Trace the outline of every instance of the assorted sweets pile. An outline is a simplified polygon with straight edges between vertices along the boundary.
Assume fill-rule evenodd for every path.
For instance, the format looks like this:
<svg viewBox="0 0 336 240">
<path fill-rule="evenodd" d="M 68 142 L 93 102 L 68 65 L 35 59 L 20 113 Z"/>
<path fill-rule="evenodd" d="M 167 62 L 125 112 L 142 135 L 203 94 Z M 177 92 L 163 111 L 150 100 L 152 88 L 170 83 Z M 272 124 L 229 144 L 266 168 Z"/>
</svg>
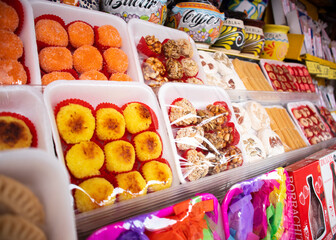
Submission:
<svg viewBox="0 0 336 240">
<path fill-rule="evenodd" d="M 263 74 L 258 64 L 252 62 L 242 61 L 237 58 L 232 61 L 232 63 L 237 74 L 244 84 L 247 90 L 262 91 L 273 91 L 273 88 L 272 88 Z"/>
<path fill-rule="evenodd" d="M 24 14 L 23 9 L 21 4 L 18 0 L 8 1 L 0 1 L 0 85 L 10 85 L 25 84 L 29 83 L 30 79 L 29 70 L 24 64 L 24 48 L 23 43 L 19 36 L 18 36 L 21 32 L 24 19 Z"/>
<path fill-rule="evenodd" d="M 292 107 L 288 106 L 288 107 L 295 119 L 297 123 L 300 127 L 305 136 L 309 142 L 312 145 L 332 138 L 333 136 L 331 133 L 329 128 L 324 122 L 316 111 L 313 105 L 307 104 L 298 104 L 300 105 L 296 107 Z"/>
<path fill-rule="evenodd" d="M 334 137 L 336 136 L 336 122 L 328 109 L 322 106 L 317 108 L 325 123 L 328 124 L 329 127 Z"/>
<path fill-rule="evenodd" d="M 232 104 L 233 108 L 238 124 L 238 128 L 241 133 L 241 140 L 243 144 L 248 162 L 254 162 L 254 161 L 268 157 L 277 155 L 285 152 L 284 146 L 282 141 L 277 133 L 270 128 L 270 119 L 264 107 L 260 104 L 254 101 L 249 101 L 251 102 L 237 104 L 236 102 Z"/>
<path fill-rule="evenodd" d="M 45 211 L 41 202 L 30 189 L 21 183 L 14 179 L 0 174 L 0 210 L 1 208 L 0 217 L 0 239 L 24 239 L 45 240 L 47 239 L 46 235 L 43 231 L 45 223 Z"/>
<path fill-rule="evenodd" d="M 58 131 L 62 141 L 66 166 L 71 176 L 71 182 L 79 187 L 74 190 L 74 195 L 76 207 L 79 212 L 84 212 L 104 206 L 113 204 L 116 200 L 120 201 L 132 198 L 171 187 L 172 182 L 172 172 L 167 161 L 162 158 L 163 147 L 160 135 L 157 131 L 158 125 L 156 115 L 149 106 L 139 102 L 129 102 L 120 108 L 112 103 L 101 103 L 95 109 L 87 102 L 77 99 L 67 99 L 55 106 L 55 115 Z"/>
<path fill-rule="evenodd" d="M 231 112 L 226 102 L 220 101 L 207 105 L 205 109 L 196 109 L 190 101 L 184 98 L 178 98 L 170 104 L 168 115 L 172 128 L 173 133 L 175 137 L 175 141 L 178 152 L 181 157 L 180 164 L 184 178 L 189 181 L 194 181 L 199 179 L 208 175 L 216 174 L 220 172 L 243 165 L 243 158 L 241 150 L 237 146 L 240 140 L 240 137 L 233 122 L 231 122 Z"/>
<path fill-rule="evenodd" d="M 20 114 L 15 113 L 11 112 L 0 112 L 0 151 L 14 149 L 34 147 L 37 147 L 37 136 L 35 127 L 33 123 L 26 117 Z"/>
<path fill-rule="evenodd" d="M 222 52 L 216 52 L 213 54 L 203 51 L 198 51 L 201 63 L 202 66 L 207 78 L 207 85 L 213 85 L 222 87 L 225 89 L 246 89 L 244 85 L 235 71 L 230 59 Z"/>
<path fill-rule="evenodd" d="M 203 81 L 197 77 L 199 70 L 197 62 L 192 58 L 194 54 L 192 44 L 186 39 L 180 39 L 176 40 L 170 39 L 166 39 L 162 42 L 154 36 L 147 35 L 147 36 L 141 38 L 137 46 L 138 51 L 142 62 L 142 68 L 144 79 L 146 84 L 154 88 L 159 87 L 164 83 L 169 81 L 173 81 L 198 84 L 203 84 Z"/>
<path fill-rule="evenodd" d="M 262 66 L 265 70 L 265 74 L 269 79 L 272 84 L 273 88 L 278 91 L 301 92 L 314 92 L 316 91 L 311 77 L 306 67 L 302 65 L 303 66 L 299 66 L 293 65 L 291 66 L 282 62 L 275 63 L 273 62 L 269 62 L 265 61 Z"/>
<path fill-rule="evenodd" d="M 84 21 L 75 21 L 71 22 L 66 25 L 60 17 L 53 15 L 41 15 L 35 19 L 35 26 L 36 38 L 39 51 L 39 62 L 42 75 L 42 84 L 46 85 L 55 80 L 73 80 L 77 79 L 84 80 L 102 80 L 125 81 L 132 81 L 131 77 L 127 75 L 128 63 L 129 63 L 127 54 L 121 49 L 122 43 L 122 39 L 117 29 L 111 25 L 105 25 L 93 27 Z"/>
<path fill-rule="evenodd" d="M 273 131 L 277 133 L 281 139 L 281 140 L 284 144 L 286 152 L 297 149 L 302 148 L 307 146 L 307 143 L 305 142 L 295 126 L 285 108 L 284 108 L 280 106 L 275 106 L 277 107 L 267 107 L 266 110 L 270 118 L 270 125 Z"/>
</svg>

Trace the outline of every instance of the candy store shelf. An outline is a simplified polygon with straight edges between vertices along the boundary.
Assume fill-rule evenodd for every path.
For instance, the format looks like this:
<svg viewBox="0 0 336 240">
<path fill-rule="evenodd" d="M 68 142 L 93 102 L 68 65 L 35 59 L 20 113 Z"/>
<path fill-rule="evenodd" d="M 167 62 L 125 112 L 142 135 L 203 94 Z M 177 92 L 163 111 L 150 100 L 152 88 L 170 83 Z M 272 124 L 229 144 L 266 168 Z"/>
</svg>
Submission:
<svg viewBox="0 0 336 240">
<path fill-rule="evenodd" d="M 272 157 L 260 160 L 248 165 L 244 166 L 201 179 L 194 182 L 189 182 L 158 192 L 152 193 L 146 196 L 140 197 L 131 201 L 120 202 L 108 207 L 91 211 L 86 213 L 82 213 L 76 216 L 76 222 L 78 235 L 79 239 L 84 239 L 95 230 L 110 223 L 123 220 L 131 217 L 160 209 L 187 199 L 192 197 L 197 193 L 213 193 L 219 200 L 223 199 L 228 189 L 234 184 L 250 178 L 254 177 L 282 166 L 287 166 L 297 161 L 306 157 L 311 154 L 328 147 L 336 143 L 336 137 L 327 141 Z"/>
<path fill-rule="evenodd" d="M 317 104 L 319 100 L 318 94 L 314 93 L 297 92 L 293 92 L 263 91 L 257 91 L 235 90 L 226 90 L 232 102 L 241 102 L 245 101 L 252 100 L 259 102 L 262 104 L 283 104 L 295 101 L 298 101 L 303 99 Z"/>
<path fill-rule="evenodd" d="M 236 57 L 240 58 L 242 60 L 259 60 L 260 58 L 251 54 L 237 53 L 232 52 L 228 50 L 219 48 L 197 48 L 198 50 L 212 52 L 219 52 L 217 51 L 223 52 L 227 55 L 228 55 L 229 58 Z"/>
</svg>

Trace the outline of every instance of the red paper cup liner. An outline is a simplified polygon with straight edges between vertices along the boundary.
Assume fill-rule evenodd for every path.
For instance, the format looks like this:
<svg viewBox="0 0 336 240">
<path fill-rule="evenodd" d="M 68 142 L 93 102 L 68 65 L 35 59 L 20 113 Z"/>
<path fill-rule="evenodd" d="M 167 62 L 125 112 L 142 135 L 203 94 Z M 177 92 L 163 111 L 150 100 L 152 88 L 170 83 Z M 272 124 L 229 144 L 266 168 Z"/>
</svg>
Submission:
<svg viewBox="0 0 336 240">
<path fill-rule="evenodd" d="M 137 48 L 138 52 L 148 57 L 157 57 L 160 55 L 156 53 L 149 49 L 149 48 L 144 37 L 141 37 L 141 38 L 137 46 Z"/>
<path fill-rule="evenodd" d="M 35 126 L 31 121 L 31 120 L 26 117 L 23 115 L 17 113 L 9 112 L 0 112 L 0 116 L 9 116 L 23 121 L 28 127 L 32 135 L 32 142 L 30 147 L 32 147 L 36 148 L 38 145 L 38 138 Z"/>
<path fill-rule="evenodd" d="M 215 105 L 223 106 L 228 112 L 229 113 L 227 117 L 227 121 L 228 123 L 231 119 L 232 113 L 229 108 L 226 102 L 222 101 L 217 101 L 212 104 Z"/>
<path fill-rule="evenodd" d="M 56 21 L 61 24 L 64 29 L 66 30 L 64 21 L 61 17 L 51 14 L 45 14 L 40 16 L 36 18 L 35 19 L 34 21 L 35 25 L 40 20 L 44 19 Z M 38 52 L 42 49 L 46 47 L 57 47 L 57 46 L 50 44 L 42 42 L 38 40 L 37 39 L 37 44 Z M 69 43 L 68 44 L 69 46 Z"/>
<path fill-rule="evenodd" d="M 27 84 L 30 84 L 31 82 L 30 70 L 29 69 L 26 65 L 22 64 L 23 67 L 26 73 L 27 77 Z"/>
<path fill-rule="evenodd" d="M 146 130 L 154 129 L 152 130 L 157 130 L 159 126 L 158 120 L 156 115 L 154 111 L 147 105 L 141 102 L 133 101 L 134 102 L 129 102 L 125 104 L 121 107 L 122 111 L 124 111 L 128 104 L 135 103 L 141 104 L 143 106 L 148 110 L 149 110 L 149 111 L 151 115 L 152 122 L 148 129 Z"/>
<path fill-rule="evenodd" d="M 61 108 L 68 105 L 72 103 L 73 104 L 77 104 L 90 109 L 92 113 L 93 116 L 95 116 L 95 112 L 93 106 L 89 103 L 83 100 L 78 99 L 74 98 L 68 98 L 70 99 L 66 99 L 58 103 L 54 108 L 54 114 L 56 118 L 57 114 Z"/>
<path fill-rule="evenodd" d="M 146 130 L 142 131 L 136 134 L 132 135 L 131 140 L 132 145 L 134 146 L 136 156 L 136 160 L 140 162 L 140 163 L 143 162 L 147 162 L 151 160 L 157 159 L 162 157 L 164 145 L 163 144 L 162 139 L 160 135 L 157 131 L 149 130 Z M 135 143 L 134 138 L 140 134 L 141 134 L 145 132 L 152 132 L 157 134 L 161 143 L 162 148 L 161 151 L 160 155 L 156 158 L 151 158 L 153 159 L 140 160 L 138 157 L 138 153 L 136 149 L 136 145 Z"/>
<path fill-rule="evenodd" d="M 18 15 L 19 19 L 19 24 L 17 28 L 14 33 L 17 35 L 19 35 L 21 33 L 23 26 L 24 21 L 25 19 L 23 7 L 20 1 L 18 0 L 1 0 L 4 2 L 8 5 L 14 8 Z"/>
</svg>

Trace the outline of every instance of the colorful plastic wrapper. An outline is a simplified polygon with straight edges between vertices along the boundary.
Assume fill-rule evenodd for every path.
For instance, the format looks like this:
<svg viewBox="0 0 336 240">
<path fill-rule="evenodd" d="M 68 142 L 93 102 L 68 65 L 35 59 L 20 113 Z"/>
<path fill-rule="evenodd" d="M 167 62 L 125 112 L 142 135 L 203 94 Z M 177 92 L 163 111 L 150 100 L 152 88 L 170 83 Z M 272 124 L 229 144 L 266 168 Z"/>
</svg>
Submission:
<svg viewBox="0 0 336 240">
<path fill-rule="evenodd" d="M 237 167 L 242 166 L 244 161 L 240 134 L 237 129 L 237 125 L 230 100 L 223 89 L 211 86 L 203 86 L 172 83 L 166 84 L 159 90 L 159 97 L 161 106 L 165 106 L 163 110 L 166 122 L 170 129 L 169 134 L 171 142 L 175 143 L 175 162 L 179 171 L 180 182 L 190 181 L 194 181 L 209 175 L 213 175 Z M 209 99 L 200 99 L 201 94 Z"/>
<path fill-rule="evenodd" d="M 221 226 L 221 218 L 217 199 L 211 194 L 203 193 L 205 194 L 198 194 L 194 197 L 190 199 L 157 211 L 139 216 L 120 222 L 106 226 L 98 230 L 91 235 L 87 240 L 103 240 L 107 239 L 112 240 L 136 239 L 143 240 L 162 240 L 166 239 L 195 240 L 200 240 L 204 239 L 211 240 L 218 240 L 223 239 L 224 235 Z"/>
<path fill-rule="evenodd" d="M 333 136 L 329 127 L 323 120 L 319 114 L 315 107 L 311 102 L 307 101 L 302 101 L 300 102 L 296 102 L 288 103 L 287 106 L 289 112 L 293 119 L 299 127 L 299 129 L 304 135 L 311 145 L 312 145 L 331 139 Z"/>
<path fill-rule="evenodd" d="M 293 230 L 292 205 L 290 198 L 288 197 L 289 189 L 289 180 L 287 172 L 283 168 L 279 168 L 270 172 L 249 180 L 236 184 L 230 188 L 225 197 L 221 206 L 225 236 L 225 239 L 233 240 L 271 239 L 291 240 L 295 238 Z"/>
<path fill-rule="evenodd" d="M 71 5 L 93 10 L 99 10 L 100 0 L 51 0 L 49 1 L 56 2 Z"/>
</svg>

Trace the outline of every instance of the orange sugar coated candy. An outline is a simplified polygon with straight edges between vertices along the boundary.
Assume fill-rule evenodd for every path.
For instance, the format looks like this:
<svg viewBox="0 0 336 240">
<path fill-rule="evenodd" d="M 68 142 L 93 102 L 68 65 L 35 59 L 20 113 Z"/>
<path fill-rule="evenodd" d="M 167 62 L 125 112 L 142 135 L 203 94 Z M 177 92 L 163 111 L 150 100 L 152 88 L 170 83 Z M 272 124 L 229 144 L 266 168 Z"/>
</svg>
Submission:
<svg viewBox="0 0 336 240">
<path fill-rule="evenodd" d="M 41 19 L 36 23 L 35 28 L 37 42 L 38 41 L 54 46 L 58 46 L 65 47 L 68 45 L 68 35 L 66 31 L 62 25 L 58 22 L 53 20 L 45 19 Z"/>
<path fill-rule="evenodd" d="M 103 53 L 105 61 L 106 61 L 108 72 L 113 73 L 118 72 L 122 73 L 126 72 L 126 71 L 128 67 L 128 58 L 126 54 L 123 50 L 116 48 L 109 48 Z"/>
<path fill-rule="evenodd" d="M 103 45 L 103 46 L 120 48 L 122 45 L 122 39 L 117 29 L 114 27 L 110 25 L 103 25 L 98 28 L 98 40 L 99 44 Z"/>
<path fill-rule="evenodd" d="M 71 69 L 73 65 L 73 61 L 71 53 L 67 48 L 63 47 L 46 47 L 41 50 L 39 54 L 39 59 L 40 67 L 46 72 L 58 71 L 67 69 Z"/>
<path fill-rule="evenodd" d="M 23 52 L 23 44 L 21 40 L 17 35 L 10 31 L 4 30 L 0 30 L 0 59 L 11 59 L 16 60 L 20 58 L 22 56 Z"/>
<path fill-rule="evenodd" d="M 96 70 L 92 70 L 85 72 L 81 74 L 79 80 L 108 80 L 106 76 L 102 73 Z"/>
<path fill-rule="evenodd" d="M 109 80 L 112 81 L 133 81 L 131 77 L 124 73 L 115 73 L 113 74 L 112 74 Z"/>
<path fill-rule="evenodd" d="M 52 73 L 44 74 L 41 80 L 42 84 L 43 85 L 47 85 L 52 82 L 58 80 L 75 80 L 74 76 L 71 73 L 67 72 L 50 72 Z"/>
<path fill-rule="evenodd" d="M 19 24 L 19 17 L 15 9 L 7 4 L 1 1 L 0 2 L 0 29 L 8 30 L 9 31 L 14 32 L 17 28 Z"/>
<path fill-rule="evenodd" d="M 74 22 L 68 26 L 68 32 L 70 44 L 75 48 L 78 48 L 84 45 L 93 45 L 94 41 L 94 32 L 91 26 L 83 22 Z"/>
<path fill-rule="evenodd" d="M 0 60 L 0 85 L 5 85 L 22 84 L 26 84 L 27 82 L 27 75 L 22 64 L 16 60 L 6 59 L 8 60 Z"/>
<path fill-rule="evenodd" d="M 75 68 L 77 72 L 82 73 L 91 70 L 101 70 L 102 68 L 103 63 L 103 59 L 101 54 L 98 49 L 92 46 L 88 45 L 84 45 L 74 51 L 73 58 L 74 68 Z"/>
</svg>

